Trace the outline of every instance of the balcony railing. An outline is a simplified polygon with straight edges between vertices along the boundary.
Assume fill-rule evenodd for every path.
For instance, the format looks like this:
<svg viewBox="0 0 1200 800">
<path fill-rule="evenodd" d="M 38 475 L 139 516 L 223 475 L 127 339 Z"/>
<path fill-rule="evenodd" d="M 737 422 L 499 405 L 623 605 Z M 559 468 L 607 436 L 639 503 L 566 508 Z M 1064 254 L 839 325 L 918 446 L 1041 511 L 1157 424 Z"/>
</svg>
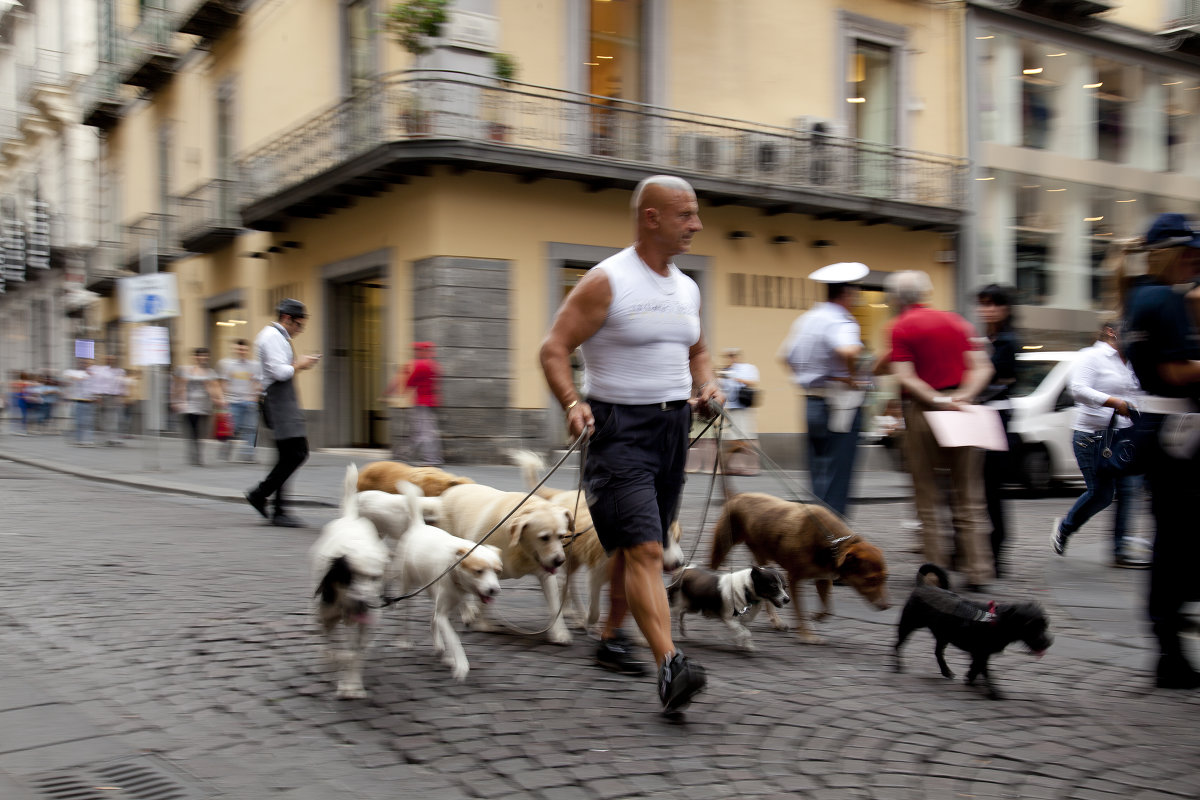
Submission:
<svg viewBox="0 0 1200 800">
<path fill-rule="evenodd" d="M 829 135 L 698 114 L 543 87 L 513 83 L 503 84 L 465 73 L 427 71 L 386 76 L 360 94 L 329 109 L 241 159 L 244 208 L 271 198 L 332 172 L 382 146 L 438 140 L 478 143 L 515 153 L 554 155 L 569 158 L 575 173 L 607 164 L 694 176 L 729 189 L 729 195 L 762 193 L 756 187 L 798 191 L 819 198 L 840 195 L 957 210 L 965 207 L 965 160 Z"/>
<path fill-rule="evenodd" d="M 135 274 L 125 268 L 121 262 L 122 248 L 118 242 L 101 241 L 87 252 L 85 259 L 86 266 L 85 289 L 107 295 L 112 294 L 117 279 Z"/>
<path fill-rule="evenodd" d="M 124 55 L 125 70 L 122 79 L 122 83 L 154 91 L 173 76 L 179 56 L 174 47 L 173 38 L 178 27 L 179 13 L 172 10 L 146 7 L 142 9 L 142 20 L 130 35 Z"/>
<path fill-rule="evenodd" d="M 198 0 L 180 16 L 180 32 L 214 40 L 235 25 L 241 16 L 243 4 L 242 0 Z"/>
<path fill-rule="evenodd" d="M 184 255 L 175 233 L 177 220 L 173 214 L 148 214 L 133 224 L 126 226 L 123 242 L 122 265 L 135 272 L 140 272 L 145 259 L 153 258 L 158 269 Z"/>
<path fill-rule="evenodd" d="M 231 180 L 214 180 L 199 187 L 176 201 L 177 217 L 177 227 L 180 243 L 186 251 L 201 253 L 212 252 L 235 238 L 242 227 L 237 205 L 237 183 Z"/>
<path fill-rule="evenodd" d="M 100 63 L 93 74 L 87 78 L 80 91 L 80 103 L 83 114 L 83 124 L 104 130 L 112 127 L 120 118 L 123 106 L 123 99 L 121 95 L 121 82 L 114 64 Z"/>
<path fill-rule="evenodd" d="M 63 53 L 44 49 L 37 49 L 34 64 L 22 64 L 17 67 L 17 96 L 19 100 L 33 104 L 37 103 L 42 92 L 47 91 L 64 91 L 66 82 Z"/>
</svg>

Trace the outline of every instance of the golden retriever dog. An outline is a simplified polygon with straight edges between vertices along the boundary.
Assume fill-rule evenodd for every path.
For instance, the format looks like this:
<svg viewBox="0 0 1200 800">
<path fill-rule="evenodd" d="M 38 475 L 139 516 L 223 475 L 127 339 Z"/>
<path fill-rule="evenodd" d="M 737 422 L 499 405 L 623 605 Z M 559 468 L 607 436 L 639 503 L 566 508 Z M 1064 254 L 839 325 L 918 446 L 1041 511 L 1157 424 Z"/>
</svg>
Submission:
<svg viewBox="0 0 1200 800">
<path fill-rule="evenodd" d="M 419 487 L 426 497 L 436 497 L 452 486 L 475 483 L 471 478 L 452 474 L 436 467 L 415 467 L 400 462 L 380 461 L 368 464 L 360 471 L 357 488 L 360 492 L 374 490 L 397 494 L 396 485 L 398 481 L 407 481 Z"/>
<path fill-rule="evenodd" d="M 556 574 L 567 558 L 563 545 L 570 535 L 573 519 L 569 510 L 536 496 L 525 499 L 525 493 L 504 491 L 488 486 L 472 483 L 452 486 L 440 495 L 441 507 L 439 518 L 442 527 L 454 535 L 475 542 L 482 541 L 510 512 L 516 509 L 487 541 L 500 549 L 503 564 L 502 579 L 512 579 L 534 574 L 541 584 L 549 611 L 555 618 L 548 631 L 549 641 L 567 645 L 572 639 L 560 612 L 560 590 Z M 471 622 L 476 630 L 489 630 L 486 605 Z"/>
<path fill-rule="evenodd" d="M 804 614 L 803 599 L 798 587 L 799 581 L 813 579 L 823 608 L 813 619 L 820 620 L 831 614 L 830 591 L 833 579 L 839 578 L 879 610 L 889 608 L 886 593 L 887 568 L 882 551 L 852 532 L 837 514 L 819 504 L 799 504 L 761 493 L 740 493 L 728 498 L 714 533 L 710 567 L 716 571 L 736 544 L 745 543 L 759 566 L 774 562 L 786 571 L 791 595 L 794 600 L 799 635 L 805 642 L 814 643 L 821 641 L 810 628 Z M 773 608 L 767 607 L 776 628 L 784 628 Z"/>
<path fill-rule="evenodd" d="M 565 585 L 565 601 L 563 616 L 585 632 L 598 622 L 601 608 L 600 597 L 603 588 L 609 581 L 609 559 L 598 539 L 586 501 L 581 491 L 554 489 L 542 486 L 535 495 L 570 511 L 575 521 L 574 534 L 566 546 Z M 545 464 L 538 454 L 525 450 L 509 451 L 510 458 L 520 467 L 526 486 L 530 489 L 537 485 Z M 680 543 L 682 531 L 678 521 L 672 523 L 668 543 L 663 555 L 664 571 L 672 572 L 683 566 L 684 557 Z M 571 579 L 581 568 L 588 574 L 588 610 L 585 618 L 570 587 Z"/>
</svg>

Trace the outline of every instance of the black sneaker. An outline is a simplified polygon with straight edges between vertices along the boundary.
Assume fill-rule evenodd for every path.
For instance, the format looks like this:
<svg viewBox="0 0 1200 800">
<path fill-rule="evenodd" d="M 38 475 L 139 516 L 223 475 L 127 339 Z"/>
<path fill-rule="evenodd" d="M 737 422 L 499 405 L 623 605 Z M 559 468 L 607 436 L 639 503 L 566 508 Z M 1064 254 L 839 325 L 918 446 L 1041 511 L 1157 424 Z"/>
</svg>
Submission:
<svg viewBox="0 0 1200 800">
<path fill-rule="evenodd" d="M 1148 569 L 1151 565 L 1150 561 L 1140 559 L 1124 555 L 1118 555 L 1114 558 L 1113 567 L 1132 569 Z"/>
<path fill-rule="evenodd" d="M 622 633 L 618 632 L 608 639 L 602 639 L 597 649 L 595 657 L 596 663 L 605 668 L 620 674 L 642 676 L 648 674 L 645 664 L 634 659 L 631 652 L 632 648 L 630 641 Z"/>
<path fill-rule="evenodd" d="M 1068 535 L 1063 532 L 1061 528 L 1061 518 L 1055 518 L 1053 522 L 1053 527 L 1051 541 L 1054 552 L 1060 556 L 1064 555 L 1067 543 Z"/>
<path fill-rule="evenodd" d="M 1173 658 L 1165 655 L 1160 657 L 1156 672 L 1156 687 L 1163 689 L 1195 689 L 1200 688 L 1200 673 L 1193 669 L 1186 659 L 1179 657 Z"/>
<path fill-rule="evenodd" d="M 660 699 L 667 714 L 679 711 L 688 705 L 695 696 L 705 688 L 707 682 L 704 669 L 697 664 L 693 664 L 679 652 L 675 652 L 660 666 L 658 685 Z"/>
<path fill-rule="evenodd" d="M 267 509 L 267 500 L 254 494 L 252 491 L 246 491 L 244 496 L 248 503 L 261 515 L 266 519 L 271 519 Z"/>
<path fill-rule="evenodd" d="M 298 528 L 302 528 L 307 527 L 304 522 L 296 518 L 290 516 L 282 512 L 277 512 L 272 518 L 272 524 L 279 527 Z"/>
</svg>

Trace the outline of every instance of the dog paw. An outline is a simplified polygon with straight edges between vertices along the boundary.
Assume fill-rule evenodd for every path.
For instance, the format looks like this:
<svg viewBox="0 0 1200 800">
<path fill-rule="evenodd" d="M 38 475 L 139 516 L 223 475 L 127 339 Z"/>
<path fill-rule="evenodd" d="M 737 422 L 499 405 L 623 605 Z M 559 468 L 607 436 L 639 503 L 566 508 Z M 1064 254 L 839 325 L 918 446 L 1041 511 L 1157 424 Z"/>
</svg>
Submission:
<svg viewBox="0 0 1200 800">
<path fill-rule="evenodd" d="M 742 641 L 738 643 L 739 648 L 743 651 L 748 652 L 752 652 L 756 650 L 756 648 L 752 642 L 748 639 Z"/>
<path fill-rule="evenodd" d="M 822 621 L 832 616 L 832 613 L 828 611 L 820 611 L 812 613 L 811 620 L 818 622 Z"/>
<path fill-rule="evenodd" d="M 810 631 L 798 631 L 797 636 L 805 643 L 815 645 L 823 644 L 824 641 L 822 637 Z"/>
<path fill-rule="evenodd" d="M 557 627 L 551 629 L 548 634 L 548 640 L 554 644 L 563 645 L 567 645 L 571 643 L 572 639 L 571 633 L 564 627 Z"/>
<path fill-rule="evenodd" d="M 337 694 L 337 699 L 362 699 L 366 697 L 367 693 L 362 684 L 356 681 L 347 681 L 339 684 Z"/>
<path fill-rule="evenodd" d="M 451 663 L 450 666 L 452 667 L 451 674 L 454 680 L 459 682 L 464 681 L 469 672 L 469 665 L 465 664 L 457 664 Z"/>
<path fill-rule="evenodd" d="M 782 620 L 778 619 L 772 622 L 772 627 L 776 630 L 785 632 L 790 630 L 790 626 Z"/>
</svg>

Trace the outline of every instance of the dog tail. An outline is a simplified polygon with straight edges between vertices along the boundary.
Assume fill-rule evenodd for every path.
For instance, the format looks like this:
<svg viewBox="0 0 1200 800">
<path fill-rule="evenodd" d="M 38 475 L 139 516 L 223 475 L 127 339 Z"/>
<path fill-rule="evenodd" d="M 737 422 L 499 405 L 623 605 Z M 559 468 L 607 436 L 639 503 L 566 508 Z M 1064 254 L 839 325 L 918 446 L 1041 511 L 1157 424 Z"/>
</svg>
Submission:
<svg viewBox="0 0 1200 800">
<path fill-rule="evenodd" d="M 397 481 L 396 486 L 397 491 L 404 494 L 407 500 L 410 515 L 408 532 L 422 527 L 425 523 L 422 508 L 423 492 L 414 484 L 407 481 Z"/>
<path fill-rule="evenodd" d="M 343 493 L 341 507 L 341 513 L 342 517 L 358 518 L 357 487 L 359 474 L 356 464 L 350 463 L 347 467 L 343 487 Z"/>
<path fill-rule="evenodd" d="M 916 582 L 918 586 L 926 584 L 925 576 L 932 574 L 935 576 L 938 586 L 944 590 L 951 591 L 950 581 L 947 573 L 940 567 L 931 563 L 925 563 L 918 570 Z"/>
<path fill-rule="evenodd" d="M 512 462 L 521 468 L 522 476 L 527 488 L 531 489 L 538 484 L 540 474 L 544 469 L 544 462 L 538 454 L 528 450 L 515 449 L 507 451 Z"/>
</svg>

